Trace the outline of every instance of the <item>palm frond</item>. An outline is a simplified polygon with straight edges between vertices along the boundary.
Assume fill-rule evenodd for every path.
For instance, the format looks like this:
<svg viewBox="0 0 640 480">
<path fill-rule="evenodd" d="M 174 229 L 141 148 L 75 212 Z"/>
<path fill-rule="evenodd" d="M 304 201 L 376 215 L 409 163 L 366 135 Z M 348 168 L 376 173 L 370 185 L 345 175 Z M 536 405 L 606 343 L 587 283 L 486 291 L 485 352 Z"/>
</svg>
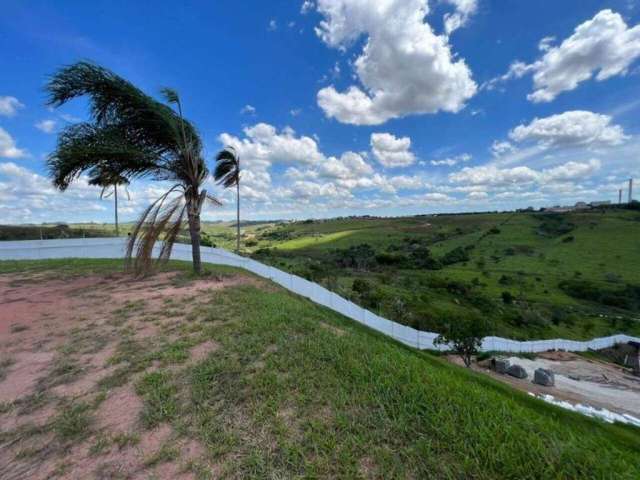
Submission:
<svg viewBox="0 0 640 480">
<path fill-rule="evenodd" d="M 239 158 L 233 147 L 226 147 L 215 156 L 216 164 L 213 175 L 216 182 L 226 188 L 237 185 L 240 175 Z"/>
<path fill-rule="evenodd" d="M 107 69 L 88 62 L 80 62 L 61 69 L 49 80 L 46 89 L 49 94 L 48 104 L 55 107 L 60 106 L 77 97 L 88 96 L 94 127 L 103 127 L 118 128 L 125 145 L 134 146 L 139 150 L 152 151 L 156 156 L 155 161 L 156 167 L 172 173 L 172 178 L 190 181 L 206 176 L 206 165 L 201 157 L 202 143 L 194 126 L 175 112 L 168 106 L 147 95 L 130 83 Z M 185 162 L 185 152 L 188 152 L 189 161 Z"/>
</svg>

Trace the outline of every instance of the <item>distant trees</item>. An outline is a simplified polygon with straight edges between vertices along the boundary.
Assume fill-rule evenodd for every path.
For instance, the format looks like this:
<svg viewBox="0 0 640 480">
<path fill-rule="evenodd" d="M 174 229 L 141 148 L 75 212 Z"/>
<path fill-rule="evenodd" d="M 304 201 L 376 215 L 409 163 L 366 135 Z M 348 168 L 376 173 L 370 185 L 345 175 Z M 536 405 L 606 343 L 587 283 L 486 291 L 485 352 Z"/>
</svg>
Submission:
<svg viewBox="0 0 640 480">
<path fill-rule="evenodd" d="M 470 367 L 473 355 L 477 354 L 478 350 L 482 343 L 482 339 L 489 334 L 491 330 L 489 322 L 482 317 L 474 315 L 468 315 L 466 316 L 459 316 L 451 318 L 442 328 L 442 333 L 438 336 L 434 342 L 437 345 L 450 345 L 453 350 L 461 357 L 466 367 Z"/>
</svg>

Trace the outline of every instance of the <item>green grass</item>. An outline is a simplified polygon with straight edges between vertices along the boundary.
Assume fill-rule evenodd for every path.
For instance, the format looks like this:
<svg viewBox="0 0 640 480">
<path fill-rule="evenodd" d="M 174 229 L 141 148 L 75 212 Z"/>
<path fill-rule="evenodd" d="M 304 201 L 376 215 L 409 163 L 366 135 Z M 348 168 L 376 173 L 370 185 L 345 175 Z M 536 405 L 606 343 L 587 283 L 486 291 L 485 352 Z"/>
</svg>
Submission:
<svg viewBox="0 0 640 480">
<path fill-rule="evenodd" d="M 56 435 L 63 441 L 76 441 L 89 435 L 92 421 L 91 412 L 91 406 L 86 403 L 79 402 L 66 405 L 62 405 L 58 414 L 53 421 L 53 429 Z"/>
<path fill-rule="evenodd" d="M 152 359 L 164 358 L 173 365 L 138 376 L 136 390 L 143 400 L 142 422 L 146 429 L 168 422 L 178 437 L 193 438 L 205 445 L 207 460 L 220 466 L 224 475 L 236 478 L 440 478 L 444 479 L 639 478 L 640 430 L 619 425 L 609 425 L 547 404 L 479 374 L 457 367 L 429 354 L 412 350 L 311 302 L 266 283 L 210 291 L 198 297 L 197 314 L 176 329 L 176 339 L 167 343 L 156 339 L 145 348 L 125 333 L 111 361 L 123 370 L 122 383 L 133 381 L 132 374 L 148 368 Z M 91 433 L 92 405 L 77 403 L 61 407 L 51 426 L 62 441 L 78 441 Z M 199 363 L 183 362 L 181 351 L 210 339 L 220 346 Z M 175 459 L 178 452 L 169 442 L 156 452 L 149 452 L 148 465 Z M 92 450 L 96 455 L 119 440 L 94 437 Z M 195 464 L 188 467 L 206 479 L 206 469 Z"/>
</svg>

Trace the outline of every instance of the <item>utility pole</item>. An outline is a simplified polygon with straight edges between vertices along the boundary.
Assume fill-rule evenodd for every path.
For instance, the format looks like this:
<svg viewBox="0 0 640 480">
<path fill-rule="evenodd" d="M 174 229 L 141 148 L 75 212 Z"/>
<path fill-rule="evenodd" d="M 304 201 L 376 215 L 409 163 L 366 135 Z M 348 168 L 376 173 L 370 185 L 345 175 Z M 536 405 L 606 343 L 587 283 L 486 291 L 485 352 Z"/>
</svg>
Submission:
<svg viewBox="0 0 640 480">
<path fill-rule="evenodd" d="M 619 192 L 619 198 L 618 203 L 619 205 L 622 204 L 622 191 L 624 190 L 620 189 L 619 188 L 618 194 Z"/>
<path fill-rule="evenodd" d="M 629 179 L 628 194 L 628 203 L 630 203 L 632 202 L 632 198 L 633 180 L 632 178 Z"/>
</svg>

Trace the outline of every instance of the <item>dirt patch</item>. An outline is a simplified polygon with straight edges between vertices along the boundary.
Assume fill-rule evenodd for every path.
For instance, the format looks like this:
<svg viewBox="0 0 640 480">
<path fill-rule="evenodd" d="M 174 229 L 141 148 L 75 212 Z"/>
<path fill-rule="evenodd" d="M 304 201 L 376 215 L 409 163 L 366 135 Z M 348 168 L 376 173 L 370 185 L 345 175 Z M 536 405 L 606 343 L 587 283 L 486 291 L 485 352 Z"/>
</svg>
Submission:
<svg viewBox="0 0 640 480">
<path fill-rule="evenodd" d="M 6 402 L 10 403 L 32 392 L 38 380 L 49 367 L 55 356 L 53 352 L 44 351 L 42 352 L 27 352 L 12 353 L 13 363 L 7 370 L 6 376 L 0 384 L 0 402 Z"/>
<path fill-rule="evenodd" d="M 142 401 L 135 392 L 131 385 L 126 385 L 121 387 L 114 389 L 100 405 L 96 416 L 98 425 L 103 428 L 107 428 L 113 431 L 118 431 L 129 432 L 134 430 L 137 425 L 139 417 L 143 407 Z"/>
<path fill-rule="evenodd" d="M 184 469 L 190 461 L 211 465 L 203 459 L 207 451 L 194 439 L 179 438 L 170 425 L 162 425 L 151 431 L 143 430 L 140 421 L 144 401 L 136 394 L 134 384 L 144 373 L 159 368 L 161 362 L 143 359 L 181 334 L 182 318 L 199 305 L 197 299 L 227 287 L 256 282 L 252 277 L 241 275 L 185 281 L 181 274 L 173 272 L 138 280 L 124 274 L 56 278 L 49 274 L 0 276 L 0 360 L 4 360 L 0 380 L 0 432 L 7 441 L 0 445 L 0 478 L 61 479 L 96 478 L 133 478 L 192 479 L 194 475 Z M 84 402 L 90 410 L 90 425 L 81 439 L 62 439 L 57 436 L 54 423 L 71 402 Z M 202 360 L 221 346 L 213 340 L 208 340 L 189 349 L 189 363 L 172 365 L 164 368 L 180 369 Z M 163 454 L 163 448 L 177 449 L 177 456 Z M 132 362 L 139 362 L 140 368 L 127 370 Z"/>
<path fill-rule="evenodd" d="M 210 353 L 215 351 L 219 349 L 220 345 L 216 342 L 210 340 L 195 346 L 190 349 L 190 358 L 192 362 L 198 362 L 205 359 Z"/>
</svg>

